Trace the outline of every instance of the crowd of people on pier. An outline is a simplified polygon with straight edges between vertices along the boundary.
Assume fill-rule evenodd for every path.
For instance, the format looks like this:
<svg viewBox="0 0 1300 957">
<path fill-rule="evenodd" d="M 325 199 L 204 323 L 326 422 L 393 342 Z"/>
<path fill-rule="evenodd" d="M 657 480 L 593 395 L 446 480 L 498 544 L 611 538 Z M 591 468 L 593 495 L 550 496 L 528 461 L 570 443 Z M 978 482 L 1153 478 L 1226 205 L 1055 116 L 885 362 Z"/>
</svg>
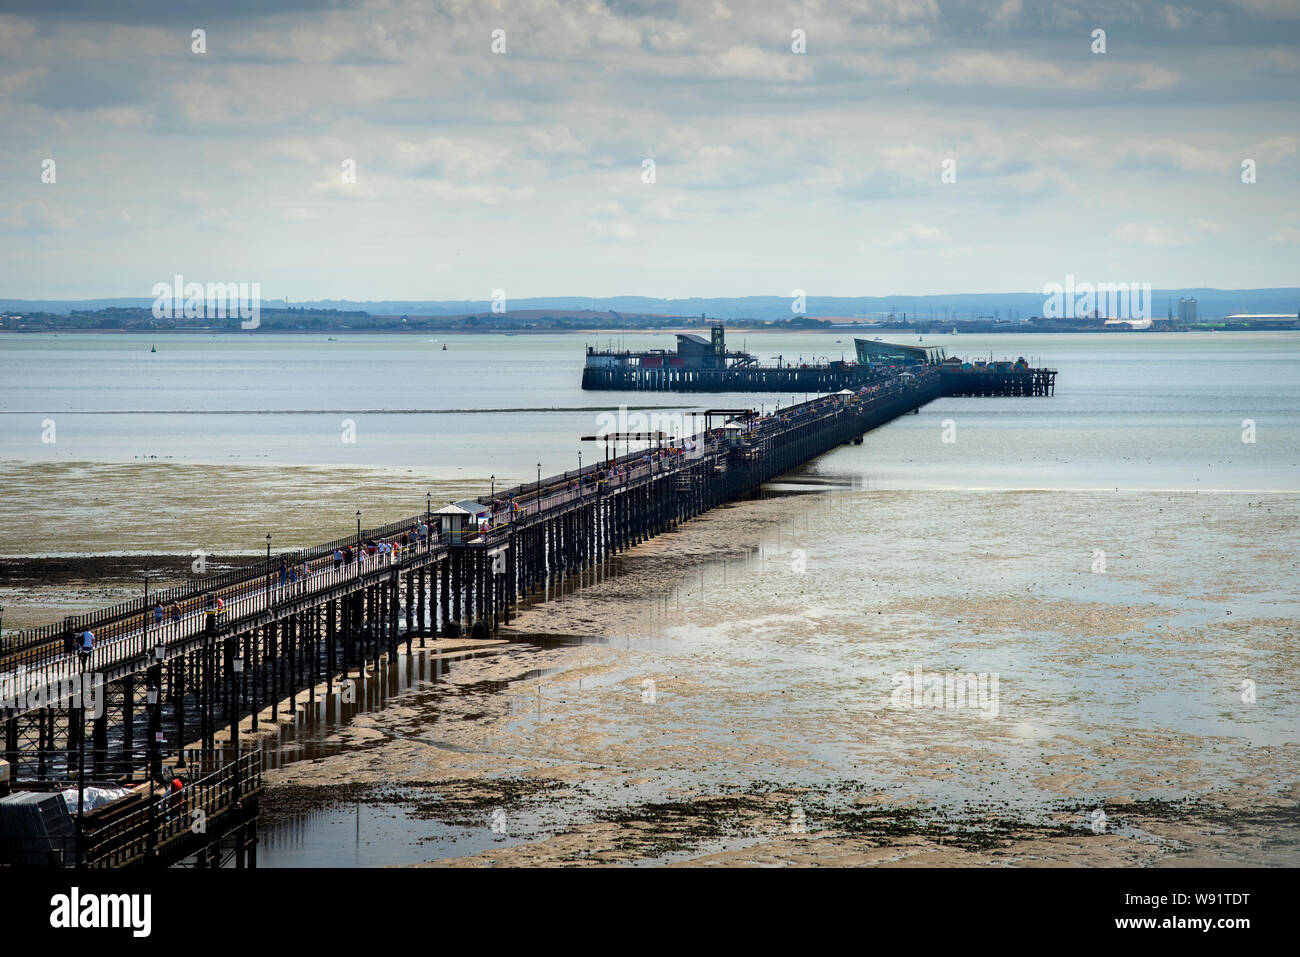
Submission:
<svg viewBox="0 0 1300 957">
<path fill-rule="evenodd" d="M 160 638 L 179 635 L 187 618 L 204 613 L 208 629 L 215 630 L 226 610 L 227 595 L 232 602 L 259 602 L 263 597 L 272 605 L 316 590 L 341 576 L 360 575 L 380 566 L 399 564 L 409 555 L 439 544 L 444 537 L 439 524 L 431 519 L 413 523 L 403 532 L 335 546 L 332 551 L 312 558 L 281 558 L 275 570 L 268 570 L 267 581 L 249 580 L 222 595 L 212 591 L 187 601 L 174 600 L 166 607 L 159 601 L 145 617 L 146 632 L 150 623 Z M 728 436 L 728 428 L 706 430 L 702 435 L 644 451 L 638 457 L 605 463 L 526 494 L 522 488 L 491 499 L 464 531 L 481 535 L 502 524 L 517 522 L 534 510 L 540 510 L 548 498 L 593 492 L 628 483 L 642 469 L 653 471 L 672 469 L 697 453 L 714 447 Z M 867 383 L 851 395 L 835 394 L 744 421 L 746 432 L 770 432 L 855 401 L 872 399 L 908 388 L 905 379 L 896 376 Z M 83 669 L 92 657 L 96 638 L 90 627 L 66 632 L 66 652 L 77 654 Z M 120 626 L 109 628 L 114 635 L 122 633 Z"/>
<path fill-rule="evenodd" d="M 236 598 L 255 598 L 265 593 L 272 605 L 289 598 L 309 593 L 315 589 L 315 579 L 324 573 L 328 582 L 342 574 L 361 574 L 379 565 L 398 563 L 413 551 L 426 549 L 440 540 L 437 524 L 413 523 L 409 529 L 390 538 L 369 538 L 359 543 L 337 546 L 330 555 L 300 561 L 281 558 L 268 587 L 254 584 L 244 587 Z M 175 600 L 165 607 L 162 602 L 156 602 L 150 614 L 153 629 L 162 637 L 179 634 L 185 621 L 198 613 L 204 615 L 209 629 L 219 623 L 226 610 L 226 598 L 211 591 L 201 597 L 185 601 Z M 94 644 L 94 635 L 90 629 L 69 633 L 66 641 L 68 653 L 77 653 L 84 667 L 91 656 Z"/>
</svg>

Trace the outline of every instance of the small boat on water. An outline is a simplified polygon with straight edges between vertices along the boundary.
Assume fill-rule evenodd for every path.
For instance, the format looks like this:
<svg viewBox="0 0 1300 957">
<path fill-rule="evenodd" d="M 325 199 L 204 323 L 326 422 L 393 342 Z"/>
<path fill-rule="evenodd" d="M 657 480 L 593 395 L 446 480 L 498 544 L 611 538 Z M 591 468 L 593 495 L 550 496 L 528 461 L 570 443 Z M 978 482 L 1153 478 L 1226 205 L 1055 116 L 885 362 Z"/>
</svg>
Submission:
<svg viewBox="0 0 1300 957">
<path fill-rule="evenodd" d="M 327 337 L 327 342 L 337 342 L 339 338 L 335 337 L 330 336 L 332 337 Z"/>
<path fill-rule="evenodd" d="M 442 346 L 442 351 L 447 351 L 447 346 L 444 342 Z"/>
<path fill-rule="evenodd" d="M 151 353 L 155 353 L 157 352 L 156 347 L 156 345 L 151 345 Z"/>
</svg>

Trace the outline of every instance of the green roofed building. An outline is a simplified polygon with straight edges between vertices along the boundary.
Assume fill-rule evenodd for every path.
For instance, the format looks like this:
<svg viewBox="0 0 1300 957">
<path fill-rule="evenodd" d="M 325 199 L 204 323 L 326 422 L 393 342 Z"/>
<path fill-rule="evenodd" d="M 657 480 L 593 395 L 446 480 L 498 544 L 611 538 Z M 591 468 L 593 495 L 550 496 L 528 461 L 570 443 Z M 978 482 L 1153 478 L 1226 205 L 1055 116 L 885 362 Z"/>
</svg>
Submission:
<svg viewBox="0 0 1300 957">
<path fill-rule="evenodd" d="M 862 365 L 937 364 L 945 358 L 944 350 L 938 346 L 912 346 L 883 341 L 854 338 L 858 363 Z"/>
</svg>

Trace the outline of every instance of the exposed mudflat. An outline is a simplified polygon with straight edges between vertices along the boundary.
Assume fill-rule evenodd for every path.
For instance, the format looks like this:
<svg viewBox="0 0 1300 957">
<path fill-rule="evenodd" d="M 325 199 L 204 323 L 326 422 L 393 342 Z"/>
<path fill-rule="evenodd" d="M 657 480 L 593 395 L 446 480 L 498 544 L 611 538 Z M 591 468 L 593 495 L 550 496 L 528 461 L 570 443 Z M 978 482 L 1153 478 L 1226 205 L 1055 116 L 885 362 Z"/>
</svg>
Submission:
<svg viewBox="0 0 1300 957">
<path fill-rule="evenodd" d="M 1276 530 L 1296 527 L 1296 499 L 1099 493 L 847 493 L 741 503 L 708 513 L 586 575 L 586 586 L 524 609 L 507 633 L 518 641 L 497 654 L 457 662 L 436 686 L 395 699 L 337 734 L 330 755 L 270 771 L 267 828 L 292 819 L 299 830 L 343 807 L 386 807 L 395 822 L 392 839 L 422 845 L 427 862 L 449 865 L 694 863 L 704 865 L 1294 865 L 1300 862 L 1300 747 L 1297 743 L 1295 559 L 1276 547 Z M 895 675 L 924 671 L 996 672 L 1000 680 L 996 709 L 919 707 L 894 698 Z M 857 542 L 839 530 L 864 518 L 872 525 Z M 1096 547 L 1107 551 L 1106 571 L 1093 571 Z M 374 833 L 372 859 L 382 860 L 384 835 Z"/>
</svg>

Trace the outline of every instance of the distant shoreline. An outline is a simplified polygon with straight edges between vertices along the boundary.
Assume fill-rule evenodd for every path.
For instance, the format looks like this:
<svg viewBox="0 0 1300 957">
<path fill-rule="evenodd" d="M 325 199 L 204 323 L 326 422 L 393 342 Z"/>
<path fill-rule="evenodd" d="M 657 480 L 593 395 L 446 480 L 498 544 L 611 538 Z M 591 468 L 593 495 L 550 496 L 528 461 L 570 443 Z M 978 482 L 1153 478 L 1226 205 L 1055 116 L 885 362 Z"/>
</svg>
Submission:
<svg viewBox="0 0 1300 957">
<path fill-rule="evenodd" d="M 387 329 L 381 328 L 312 330 L 284 328 L 265 328 L 255 331 L 204 328 L 182 329 L 115 329 L 66 327 L 57 329 L 0 329 L 0 335 L 56 336 L 63 334 L 162 336 L 230 336 L 282 335 L 329 337 L 376 335 L 433 338 L 444 336 L 498 336 L 505 337 L 585 334 L 594 335 L 677 334 L 699 334 L 702 326 L 684 326 L 622 328 L 476 329 Z M 845 333 L 936 336 L 953 335 L 952 326 L 957 325 L 956 335 L 1032 335 L 1055 334 L 1088 335 L 1145 335 L 1200 334 L 1218 332 L 1251 332 L 1262 333 L 1300 330 L 1300 320 L 1290 323 L 1264 326 L 1233 324 L 1174 329 L 1088 328 L 1037 327 L 1018 322 L 1015 328 L 960 328 L 960 323 L 943 323 L 944 328 L 859 326 L 850 324 L 837 324 L 827 327 L 774 328 L 727 325 L 728 331 L 748 335 L 807 333 L 821 335 Z"/>
</svg>

